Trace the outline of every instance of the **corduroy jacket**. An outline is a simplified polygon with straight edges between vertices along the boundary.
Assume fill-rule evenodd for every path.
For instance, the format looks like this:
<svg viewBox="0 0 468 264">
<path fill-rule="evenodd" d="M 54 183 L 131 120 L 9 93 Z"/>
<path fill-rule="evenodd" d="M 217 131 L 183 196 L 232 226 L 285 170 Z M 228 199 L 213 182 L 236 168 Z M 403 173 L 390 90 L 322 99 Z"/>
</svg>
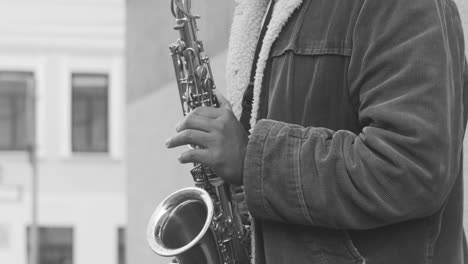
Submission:
<svg viewBox="0 0 468 264">
<path fill-rule="evenodd" d="M 244 188 L 248 209 L 254 220 L 254 262 L 271 264 L 300 263 L 336 264 L 353 263 L 382 264 L 451 264 L 468 263 L 463 227 L 463 140 L 468 113 L 468 68 L 464 53 L 465 47 L 459 14 L 453 0 L 278 0 L 262 44 L 255 77 L 251 133 L 244 162 Z M 247 86 L 254 52 L 268 0 L 237 0 L 227 64 L 228 95 L 238 118 L 242 110 L 242 96 Z"/>
</svg>

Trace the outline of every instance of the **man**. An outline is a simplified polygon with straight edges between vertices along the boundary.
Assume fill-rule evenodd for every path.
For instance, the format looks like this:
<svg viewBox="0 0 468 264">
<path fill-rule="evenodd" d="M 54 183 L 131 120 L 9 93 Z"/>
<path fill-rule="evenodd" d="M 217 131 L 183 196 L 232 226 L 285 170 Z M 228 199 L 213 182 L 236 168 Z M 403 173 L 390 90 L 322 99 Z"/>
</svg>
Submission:
<svg viewBox="0 0 468 264">
<path fill-rule="evenodd" d="M 464 42 L 459 15 L 453 0 L 277 0 L 267 17 L 268 0 L 238 0 L 231 34 L 227 71 L 229 104 L 220 94 L 221 109 L 199 108 L 187 116 L 176 128 L 177 133 L 167 141 L 168 148 L 195 143 L 203 148 L 188 150 L 180 156 L 180 163 L 200 162 L 211 166 L 218 175 L 229 182 L 244 186 L 246 202 L 254 224 L 254 263 L 364 263 L 371 264 L 468 263 L 462 221 L 463 212 L 462 145 L 468 113 L 468 68 L 464 55 Z M 237 119 L 250 115 L 250 138 Z M 264 17 L 267 25 L 261 35 L 261 25 Z M 260 48 L 256 57 L 255 50 L 259 38 Z M 248 88 L 252 74 L 253 88 Z"/>
</svg>

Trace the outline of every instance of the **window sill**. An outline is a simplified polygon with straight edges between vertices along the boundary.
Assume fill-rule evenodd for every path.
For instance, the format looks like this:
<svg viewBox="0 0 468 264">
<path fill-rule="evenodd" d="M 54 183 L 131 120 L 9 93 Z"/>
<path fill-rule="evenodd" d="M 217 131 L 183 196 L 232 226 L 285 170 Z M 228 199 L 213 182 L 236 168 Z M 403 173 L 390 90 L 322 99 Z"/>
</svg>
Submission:
<svg viewBox="0 0 468 264">
<path fill-rule="evenodd" d="M 78 162 L 95 163 L 123 163 L 123 158 L 115 156 L 109 153 L 86 153 L 70 153 L 69 155 L 63 156 L 59 159 L 64 162 Z M 0 151 L 0 169 L 2 164 L 11 163 L 21 163 L 28 164 L 30 163 L 29 154 L 25 151 Z M 37 159 L 39 163 L 44 161 L 45 159 L 43 155 L 39 154 Z"/>
<path fill-rule="evenodd" d="M 122 162 L 122 159 L 111 155 L 110 153 L 96 153 L 88 152 L 90 153 L 83 152 L 79 152 L 77 153 L 70 153 L 69 156 L 63 158 L 64 161 L 69 162 L 93 162 L 100 163 L 104 162 L 109 163 L 118 163 Z"/>
<path fill-rule="evenodd" d="M 0 151 L 0 167 L 2 162 L 13 162 L 24 163 L 28 163 L 30 162 L 29 155 L 27 151 Z M 40 156 L 39 159 L 40 161 Z"/>
</svg>

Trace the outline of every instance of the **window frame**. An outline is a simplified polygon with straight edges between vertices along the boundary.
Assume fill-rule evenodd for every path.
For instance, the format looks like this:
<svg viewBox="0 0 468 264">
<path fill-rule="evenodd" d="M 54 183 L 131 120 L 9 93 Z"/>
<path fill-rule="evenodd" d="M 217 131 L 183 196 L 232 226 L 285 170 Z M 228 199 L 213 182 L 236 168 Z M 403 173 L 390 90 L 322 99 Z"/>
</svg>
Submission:
<svg viewBox="0 0 468 264">
<path fill-rule="evenodd" d="M 71 231 L 71 245 L 66 245 L 71 247 L 71 264 L 76 263 L 76 247 L 75 249 L 76 241 L 76 231 L 74 226 L 65 226 L 59 225 L 61 226 L 49 225 L 38 225 L 37 228 L 39 242 L 38 240 L 38 251 L 39 249 L 38 255 L 39 253 L 38 258 L 40 264 L 41 257 L 41 253 L 43 250 L 44 245 L 43 245 L 41 241 L 41 237 L 45 234 L 41 234 L 43 230 L 50 229 L 63 229 L 69 231 Z M 25 232 L 26 260 L 28 264 L 30 258 L 29 255 L 31 252 L 30 235 L 31 225 L 26 225 L 25 228 Z"/>
<path fill-rule="evenodd" d="M 28 151 L 30 144 L 35 142 L 34 134 L 36 133 L 36 126 L 35 114 L 36 108 L 34 107 L 35 103 L 34 101 L 35 97 L 31 98 L 31 96 L 34 96 L 35 90 L 35 77 L 33 72 L 29 71 L 18 71 L 4 70 L 0 70 L 0 76 L 5 73 L 6 74 L 13 74 L 23 75 L 28 78 L 24 79 L 20 79 L 14 78 L 6 79 L 0 78 L 0 82 L 4 80 L 7 81 L 11 81 L 13 82 L 26 80 L 26 89 L 24 95 L 24 123 L 29 118 L 27 111 L 32 109 L 28 109 L 28 103 L 32 103 L 33 108 L 32 110 L 33 116 L 32 122 L 33 120 L 32 127 L 33 132 L 32 138 L 28 138 L 31 136 L 28 132 L 25 133 L 24 146 L 22 146 L 18 141 L 22 140 L 16 140 L 17 142 L 11 144 L 5 149 L 0 146 L 0 151 L 5 152 L 24 152 Z M 18 135 L 18 131 L 15 130 L 18 128 L 17 122 L 22 120 L 18 119 L 16 120 L 9 120 L 17 126 L 15 128 L 11 128 L 12 130 L 14 129 L 16 133 L 14 134 Z M 23 127 L 28 130 L 29 126 L 26 125 Z M 34 94 L 30 95 L 31 90 Z M 19 77 L 18 75 L 14 77 Z"/>
<path fill-rule="evenodd" d="M 123 86 L 125 81 L 124 74 L 124 63 L 123 59 L 119 59 L 103 57 L 73 56 L 63 56 L 60 60 L 60 83 L 63 88 L 60 97 L 61 98 L 60 107 L 62 111 L 60 119 L 63 130 L 61 134 L 59 155 L 63 158 L 69 160 L 79 160 L 83 159 L 119 161 L 123 161 L 123 151 L 124 145 L 123 140 L 124 136 L 125 108 L 125 92 Z M 100 74 L 104 73 L 108 75 L 108 152 L 72 152 L 71 126 L 72 110 L 72 73 L 79 73 Z"/>
<path fill-rule="evenodd" d="M 110 122 L 109 103 L 109 73 L 102 73 L 76 72 L 72 72 L 70 77 L 71 81 L 70 85 L 72 90 L 71 95 L 71 108 L 72 106 L 70 122 L 71 121 L 70 127 L 71 125 L 71 150 L 73 154 L 99 153 L 104 154 L 109 152 L 110 139 L 109 134 L 110 136 L 109 126 Z M 73 90 L 75 87 L 73 83 L 75 76 L 79 76 L 90 77 L 95 76 L 104 77 L 106 80 L 105 94 L 106 104 L 107 109 L 106 110 L 106 115 L 105 134 L 106 143 L 105 150 L 99 150 L 91 148 L 86 150 L 78 150 L 74 144 L 74 140 L 73 136 L 74 130 L 74 119 L 73 106 L 74 102 L 73 100 L 74 92 Z M 94 89 L 94 87 L 90 89 Z"/>
<path fill-rule="evenodd" d="M 45 135 L 46 125 L 44 112 L 45 108 L 43 100 L 44 90 L 45 70 L 46 60 L 44 56 L 40 55 L 35 56 L 30 54 L 22 55 L 15 54 L 13 55 L 0 55 L 0 71 L 11 72 L 26 72 L 31 73 L 34 77 L 34 94 L 35 100 L 34 109 L 35 131 L 34 139 L 36 147 L 36 156 L 41 159 L 46 155 L 47 151 L 45 147 Z M 27 161 L 28 159 L 25 150 L 0 150 L 0 160 L 5 161 Z"/>
</svg>

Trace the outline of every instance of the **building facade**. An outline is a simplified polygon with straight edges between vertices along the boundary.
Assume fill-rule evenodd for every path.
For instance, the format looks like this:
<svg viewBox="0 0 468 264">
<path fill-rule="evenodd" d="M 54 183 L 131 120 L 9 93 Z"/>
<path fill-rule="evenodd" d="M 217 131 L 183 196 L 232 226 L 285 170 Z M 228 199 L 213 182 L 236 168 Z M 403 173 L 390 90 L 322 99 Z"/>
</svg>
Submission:
<svg viewBox="0 0 468 264">
<path fill-rule="evenodd" d="M 92 263 L 113 264 L 124 263 L 125 228 L 127 224 L 125 162 L 125 107 L 124 48 L 125 2 L 121 0 L 73 0 L 59 1 L 49 0 L 37 1 L 29 0 L 13 1 L 1 0 L 0 6 L 0 263 L 19 264 L 28 264 L 29 245 L 28 240 L 32 217 L 32 164 L 28 154 L 29 142 L 35 142 L 36 147 L 38 188 L 37 212 L 40 247 L 40 264 L 79 264 Z"/>
</svg>

